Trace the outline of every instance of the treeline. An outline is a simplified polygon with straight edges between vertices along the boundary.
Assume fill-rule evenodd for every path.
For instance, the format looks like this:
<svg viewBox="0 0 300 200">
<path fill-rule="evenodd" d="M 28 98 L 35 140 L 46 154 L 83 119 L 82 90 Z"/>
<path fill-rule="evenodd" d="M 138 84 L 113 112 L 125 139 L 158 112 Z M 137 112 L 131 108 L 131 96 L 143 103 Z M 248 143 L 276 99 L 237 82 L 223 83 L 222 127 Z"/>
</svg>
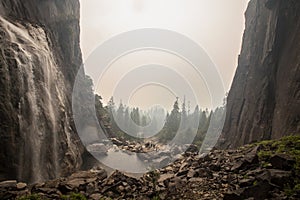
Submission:
<svg viewBox="0 0 300 200">
<path fill-rule="evenodd" d="M 155 132 L 156 132 L 162 128 L 165 120 L 166 114 L 165 110 L 159 107 L 158 106 L 146 111 L 144 111 L 137 107 L 131 108 L 125 105 L 121 101 L 117 107 L 112 96 L 107 105 L 103 108 L 100 96 L 96 95 L 96 101 L 98 105 L 96 109 L 99 113 L 98 117 L 102 123 L 103 121 L 106 129 L 109 134 L 108 137 L 117 137 L 131 140 L 136 139 L 138 140 L 142 138 L 151 136 Z"/>
<path fill-rule="evenodd" d="M 115 137 L 126 140 L 143 140 L 140 138 L 153 136 L 151 139 L 164 143 L 175 140 L 183 144 L 188 144 L 192 143 L 207 149 L 214 145 L 221 131 L 225 117 L 225 108 L 226 100 L 222 106 L 212 111 L 207 109 L 203 110 L 197 106 L 191 111 L 185 100 L 180 104 L 178 99 L 175 100 L 172 110 L 168 112 L 159 107 L 155 107 L 147 111 L 143 111 L 137 107 L 130 108 L 121 102 L 116 106 L 112 97 L 106 106 L 103 105 L 101 96 L 94 94 L 92 79 L 86 75 L 81 81 L 82 89 L 79 90 L 74 97 L 77 103 L 73 106 L 74 112 L 74 120 L 76 123 L 76 127 L 84 144 L 91 144 L 103 139 L 102 132 L 109 138 Z M 98 122 L 101 127 L 95 127 Z M 93 115 L 95 109 L 96 116 Z"/>
<path fill-rule="evenodd" d="M 209 111 L 208 109 L 203 110 L 196 106 L 192 113 L 184 98 L 184 100 L 180 106 L 178 98 L 174 101 L 173 109 L 169 112 L 167 112 L 163 109 L 159 107 L 155 107 L 147 111 L 144 111 L 137 107 L 131 108 L 125 105 L 121 101 L 116 107 L 113 96 L 104 108 L 100 96 L 96 95 L 96 105 L 97 116 L 103 127 L 106 131 L 108 137 L 115 137 L 126 140 L 141 140 L 145 137 L 151 137 L 151 139 L 156 140 L 162 143 L 166 143 L 174 139 L 178 141 L 182 144 L 190 144 L 192 143 L 200 147 L 205 137 L 209 127 L 212 131 L 215 128 L 209 125 L 213 121 L 215 123 L 223 117 L 224 111 L 224 107 L 217 108 L 213 111 Z"/>
</svg>

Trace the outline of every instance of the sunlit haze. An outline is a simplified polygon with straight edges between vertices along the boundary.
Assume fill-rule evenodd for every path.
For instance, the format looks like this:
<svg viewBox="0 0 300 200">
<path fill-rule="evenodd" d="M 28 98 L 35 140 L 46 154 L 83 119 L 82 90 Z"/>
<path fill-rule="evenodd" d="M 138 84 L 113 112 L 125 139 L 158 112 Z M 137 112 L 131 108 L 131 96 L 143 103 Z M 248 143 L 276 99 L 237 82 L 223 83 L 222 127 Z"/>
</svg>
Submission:
<svg viewBox="0 0 300 200">
<path fill-rule="evenodd" d="M 237 59 L 240 51 L 243 31 L 244 29 L 244 14 L 248 0 L 239 1 L 235 0 L 166 0 L 162 1 L 156 0 L 81 0 L 81 44 L 84 60 L 88 59 L 89 56 L 99 45 L 113 36 L 124 32 L 142 28 L 156 28 L 172 30 L 184 35 L 196 42 L 203 48 L 217 67 L 223 80 L 225 91 L 229 90 L 237 65 Z M 192 102 L 192 106 L 199 103 L 201 107 L 210 107 L 209 93 L 206 88 L 204 81 L 196 78 L 191 70 L 184 70 L 188 68 L 187 63 L 185 63 L 177 57 L 166 53 L 151 51 L 143 51 L 133 53 L 121 58 L 108 69 L 101 80 L 94 80 L 96 93 L 102 95 L 105 104 L 114 93 L 113 91 L 118 83 L 127 73 L 140 66 L 152 63 L 156 63 L 170 67 L 177 71 L 184 77 L 188 79 L 195 85 L 199 86 L 202 95 L 197 97 L 199 102 Z M 124 102 L 131 106 L 138 106 L 144 109 L 156 104 L 160 104 L 170 109 L 177 95 L 182 100 L 184 95 L 188 95 L 183 91 L 179 94 L 175 94 L 166 87 L 157 84 L 140 86 L 131 92 L 130 102 Z M 115 100 L 117 104 L 122 97 L 117 96 Z"/>
</svg>

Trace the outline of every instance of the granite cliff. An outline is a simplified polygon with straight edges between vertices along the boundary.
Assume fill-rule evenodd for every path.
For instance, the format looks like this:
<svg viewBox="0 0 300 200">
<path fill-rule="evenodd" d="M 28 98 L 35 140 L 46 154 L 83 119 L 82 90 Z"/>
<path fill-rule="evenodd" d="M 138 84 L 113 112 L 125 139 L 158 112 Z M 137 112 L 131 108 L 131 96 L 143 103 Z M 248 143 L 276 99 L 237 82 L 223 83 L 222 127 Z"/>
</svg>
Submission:
<svg viewBox="0 0 300 200">
<path fill-rule="evenodd" d="M 28 0 L 24 1 L 14 0 L 1 0 L 0 5 L 0 120 L 0 179 L 15 179 L 28 182 L 36 182 L 67 175 L 80 168 L 82 164 L 82 155 L 84 151 L 76 132 L 72 118 L 71 103 L 72 86 L 77 72 L 82 62 L 81 52 L 79 44 L 79 22 L 80 12 L 78 0 L 42 0 Z"/>
<path fill-rule="evenodd" d="M 239 57 L 237 69 L 227 101 L 228 102 L 226 118 L 221 138 L 218 145 L 223 148 L 234 148 L 241 145 L 257 141 L 268 139 L 276 139 L 286 135 L 295 135 L 300 133 L 300 25 L 300 1 L 296 0 L 251 0 L 246 11 L 246 27 L 243 38 L 243 43 L 241 53 Z"/>
</svg>

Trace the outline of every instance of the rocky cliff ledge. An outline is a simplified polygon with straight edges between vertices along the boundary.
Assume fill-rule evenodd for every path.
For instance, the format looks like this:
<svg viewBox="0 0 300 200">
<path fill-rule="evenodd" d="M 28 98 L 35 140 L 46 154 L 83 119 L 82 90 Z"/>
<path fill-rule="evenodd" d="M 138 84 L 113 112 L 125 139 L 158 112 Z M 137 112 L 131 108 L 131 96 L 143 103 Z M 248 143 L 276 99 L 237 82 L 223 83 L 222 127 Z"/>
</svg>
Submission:
<svg viewBox="0 0 300 200">
<path fill-rule="evenodd" d="M 82 63 L 79 42 L 79 0 L 28 0 L 24 1 L 16 0 L 1 0 L 0 5 L 0 120 L 0 179 L 16 179 L 20 181 L 35 182 L 66 175 L 81 167 L 83 148 L 76 133 L 72 120 L 71 101 L 72 87 L 76 73 Z"/>
<path fill-rule="evenodd" d="M 285 135 L 294 135 L 300 133 L 300 25 L 300 1 L 296 0 L 251 0 L 246 13 L 246 28 L 244 33 L 242 49 L 239 59 L 239 63 L 228 98 L 227 113 L 222 135 L 219 145 L 224 148 L 232 148 L 256 141 L 279 138 Z"/>
</svg>

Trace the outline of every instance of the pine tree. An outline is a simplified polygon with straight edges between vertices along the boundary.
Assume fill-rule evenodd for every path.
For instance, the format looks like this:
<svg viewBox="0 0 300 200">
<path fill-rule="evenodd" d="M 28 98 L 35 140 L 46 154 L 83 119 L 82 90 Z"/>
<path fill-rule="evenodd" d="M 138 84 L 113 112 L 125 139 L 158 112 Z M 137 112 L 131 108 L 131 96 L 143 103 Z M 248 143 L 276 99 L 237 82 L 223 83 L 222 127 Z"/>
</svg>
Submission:
<svg viewBox="0 0 300 200">
<path fill-rule="evenodd" d="M 181 113 L 182 117 L 186 118 L 187 117 L 186 106 L 186 100 L 184 95 L 184 100 L 182 104 L 182 109 Z"/>
<path fill-rule="evenodd" d="M 115 109 L 115 105 L 113 97 L 111 97 L 107 105 L 107 109 L 110 115 L 110 117 L 114 117 L 112 116 Z"/>
<path fill-rule="evenodd" d="M 119 127 L 119 128 L 123 129 L 124 127 L 124 107 L 121 99 L 119 105 L 116 115 L 116 116 Z"/>
<path fill-rule="evenodd" d="M 167 113 L 166 123 L 165 126 L 162 131 L 161 138 L 162 141 L 167 141 L 173 139 L 177 132 L 180 125 L 181 113 L 179 112 L 178 99 L 178 97 L 174 103 L 173 108 L 169 116 Z"/>
<path fill-rule="evenodd" d="M 140 121 L 139 108 L 133 108 L 133 109 L 130 115 L 133 122 L 132 124 L 131 122 L 132 127 L 131 128 L 133 134 L 136 135 L 138 134 L 140 127 L 139 129 L 140 123 Z"/>
<path fill-rule="evenodd" d="M 130 119 L 129 108 L 127 107 L 125 108 L 124 117 L 124 128 L 128 133 L 130 130 Z"/>
<path fill-rule="evenodd" d="M 112 137 L 116 137 L 116 133 L 117 133 L 119 129 L 115 121 L 114 116 L 116 115 L 115 112 L 115 106 L 114 99 L 115 98 L 111 97 L 106 107 L 108 114 L 109 118 L 108 116 L 111 126 L 111 135 Z"/>
<path fill-rule="evenodd" d="M 148 122 L 146 121 L 148 121 L 146 116 L 144 115 L 142 115 L 141 122 L 141 126 L 143 126 L 143 127 L 147 126 Z"/>
<path fill-rule="evenodd" d="M 182 130 L 185 130 L 187 126 L 187 119 L 186 104 L 186 100 L 184 95 L 184 100 L 182 104 L 181 118 L 182 124 Z"/>
<path fill-rule="evenodd" d="M 178 97 L 173 106 L 173 110 L 172 110 L 167 122 L 171 132 L 176 132 L 178 130 L 180 123 L 180 117 L 181 119 L 180 115 L 178 103 Z"/>
</svg>

